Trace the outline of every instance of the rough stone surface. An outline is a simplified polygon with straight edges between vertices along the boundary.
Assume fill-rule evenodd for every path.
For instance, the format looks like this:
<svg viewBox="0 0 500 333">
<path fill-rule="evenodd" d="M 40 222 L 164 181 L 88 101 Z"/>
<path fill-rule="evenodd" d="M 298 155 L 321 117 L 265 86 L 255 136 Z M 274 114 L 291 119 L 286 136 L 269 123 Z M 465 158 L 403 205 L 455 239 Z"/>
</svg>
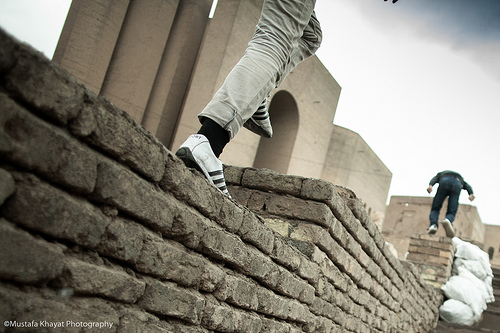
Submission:
<svg viewBox="0 0 500 333">
<path fill-rule="evenodd" d="M 423 236 L 412 239 L 409 261 L 400 261 L 390 253 L 380 232 L 352 191 L 321 180 L 280 174 L 272 171 L 225 165 L 226 179 L 233 199 L 228 198 L 215 188 L 197 171 L 188 168 L 149 133 L 109 101 L 95 95 L 41 55 L 0 31 L 0 85 L 0 265 L 0 317 L 14 326 L 36 322 L 93 322 L 107 324 L 100 332 L 163 332 L 196 333 L 223 332 L 288 333 L 311 332 L 428 332 L 435 326 L 443 296 L 433 288 L 448 278 L 453 249 L 447 240 Z M 80 332 L 86 328 L 66 326 L 63 331 Z M 51 331 L 37 327 L 30 331 Z M 0 332 L 10 331 L 2 326 Z"/>
<path fill-rule="evenodd" d="M 25 231 L 19 229 L 9 223 L 4 219 L 0 218 L 0 278 L 22 283 L 32 284 L 50 280 L 62 274 L 64 256 L 62 248 L 42 240 L 37 239 Z"/>
<path fill-rule="evenodd" d="M 0 168 L 0 205 L 2 205 L 8 197 L 9 197 L 14 193 L 15 189 L 15 182 L 12 176 L 9 172 L 5 170 Z"/>
</svg>

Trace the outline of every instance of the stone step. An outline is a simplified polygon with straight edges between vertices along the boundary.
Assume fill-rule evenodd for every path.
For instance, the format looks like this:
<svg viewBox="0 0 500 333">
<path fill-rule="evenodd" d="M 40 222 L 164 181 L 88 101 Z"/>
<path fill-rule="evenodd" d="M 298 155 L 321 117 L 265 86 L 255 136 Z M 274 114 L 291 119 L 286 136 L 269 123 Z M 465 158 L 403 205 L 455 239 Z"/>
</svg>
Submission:
<svg viewBox="0 0 500 333">
<path fill-rule="evenodd" d="M 498 329 L 493 329 L 481 327 L 474 326 L 472 327 L 463 326 L 454 324 L 445 323 L 441 321 L 439 321 L 437 326 L 438 327 L 429 333 L 475 333 L 479 332 L 486 333 L 498 333 Z"/>
<path fill-rule="evenodd" d="M 500 269 L 492 269 L 493 271 L 494 277 L 492 281 L 493 292 L 495 297 L 495 302 L 489 303 L 487 309 L 483 312 L 481 321 L 474 326 L 470 327 L 446 323 L 440 320 L 435 330 L 430 333 L 473 333 L 480 332 L 487 333 L 500 332 Z"/>
<path fill-rule="evenodd" d="M 485 329 L 489 329 L 499 333 L 500 330 L 500 308 L 497 308 L 497 311 L 491 311 L 489 305 L 487 310 L 483 312 L 482 319 L 479 323 L 478 326 Z"/>
</svg>

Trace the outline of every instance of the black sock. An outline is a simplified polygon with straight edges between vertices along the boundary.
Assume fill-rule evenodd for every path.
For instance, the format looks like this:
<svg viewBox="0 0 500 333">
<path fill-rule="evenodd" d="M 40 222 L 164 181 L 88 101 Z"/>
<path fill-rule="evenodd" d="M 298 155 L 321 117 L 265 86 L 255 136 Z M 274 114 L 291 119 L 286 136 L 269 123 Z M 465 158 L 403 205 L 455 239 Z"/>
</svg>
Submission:
<svg viewBox="0 0 500 333">
<path fill-rule="evenodd" d="M 228 132 L 214 121 L 209 118 L 203 118 L 201 127 L 198 133 L 204 135 L 209 141 L 212 149 L 216 157 L 219 157 L 223 150 L 226 144 L 230 141 L 230 137 Z"/>
</svg>

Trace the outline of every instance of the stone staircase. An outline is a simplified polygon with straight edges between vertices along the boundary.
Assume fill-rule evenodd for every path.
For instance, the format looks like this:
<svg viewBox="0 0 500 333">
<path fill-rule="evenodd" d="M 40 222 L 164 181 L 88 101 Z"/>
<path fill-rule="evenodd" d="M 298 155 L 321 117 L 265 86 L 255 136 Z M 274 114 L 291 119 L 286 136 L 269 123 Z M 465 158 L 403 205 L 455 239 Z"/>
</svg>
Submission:
<svg viewBox="0 0 500 333">
<path fill-rule="evenodd" d="M 493 268 L 493 272 L 494 276 L 492 285 L 493 287 L 495 298 L 495 302 L 488 304 L 487 310 L 483 312 L 482 319 L 479 323 L 472 327 L 450 324 L 439 321 L 437 327 L 432 333 L 464 333 L 485 332 L 489 333 L 500 332 L 500 269 Z"/>
</svg>

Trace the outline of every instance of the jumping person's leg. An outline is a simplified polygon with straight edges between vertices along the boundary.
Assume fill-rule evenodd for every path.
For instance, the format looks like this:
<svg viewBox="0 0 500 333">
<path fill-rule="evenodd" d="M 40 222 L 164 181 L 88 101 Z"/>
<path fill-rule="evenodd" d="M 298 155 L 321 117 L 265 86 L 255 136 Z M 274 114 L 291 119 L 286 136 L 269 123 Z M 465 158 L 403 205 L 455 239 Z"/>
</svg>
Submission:
<svg viewBox="0 0 500 333">
<path fill-rule="evenodd" d="M 301 39 L 312 18 L 315 0 L 289 0 L 285 1 L 265 0 L 256 31 L 246 50 L 245 54 L 228 75 L 222 86 L 202 112 L 198 116 L 203 125 L 199 133 L 212 133 L 216 138 L 199 134 L 191 135 L 186 142 L 182 144 L 176 154 L 189 165 L 193 165 L 203 172 L 208 179 L 228 195 L 222 171 L 222 164 L 212 149 L 216 149 L 218 154 L 229 140 L 233 138 L 247 120 L 253 115 L 269 92 L 294 68 L 298 63 L 313 53 L 319 44 L 312 49 L 306 51 L 298 46 L 303 44 Z M 206 126 L 212 126 L 215 122 L 220 128 L 216 130 L 212 129 L 206 130 Z"/>
<path fill-rule="evenodd" d="M 199 118 L 207 117 L 213 120 L 230 133 L 230 140 L 234 137 L 248 119 L 253 115 L 270 91 L 275 88 L 298 63 L 315 52 L 298 46 L 303 44 L 302 37 L 311 20 L 315 3 L 315 0 L 292 0 L 287 1 L 265 0 L 260 18 L 254 35 L 248 46 L 244 55 L 228 75 L 224 83 L 203 111 L 199 114 Z"/>
<path fill-rule="evenodd" d="M 276 82 L 275 87 L 279 86 L 279 85 L 297 65 L 305 59 L 313 55 L 320 46 L 322 39 L 322 33 L 320 25 L 313 10 L 310 20 L 297 44 L 291 53 L 290 60 L 286 65 L 284 72 L 280 77 L 280 81 Z M 269 94 L 263 101 L 254 114 L 244 123 L 244 127 L 261 136 L 268 138 L 272 137 L 273 132 L 267 105 Z"/>
</svg>

